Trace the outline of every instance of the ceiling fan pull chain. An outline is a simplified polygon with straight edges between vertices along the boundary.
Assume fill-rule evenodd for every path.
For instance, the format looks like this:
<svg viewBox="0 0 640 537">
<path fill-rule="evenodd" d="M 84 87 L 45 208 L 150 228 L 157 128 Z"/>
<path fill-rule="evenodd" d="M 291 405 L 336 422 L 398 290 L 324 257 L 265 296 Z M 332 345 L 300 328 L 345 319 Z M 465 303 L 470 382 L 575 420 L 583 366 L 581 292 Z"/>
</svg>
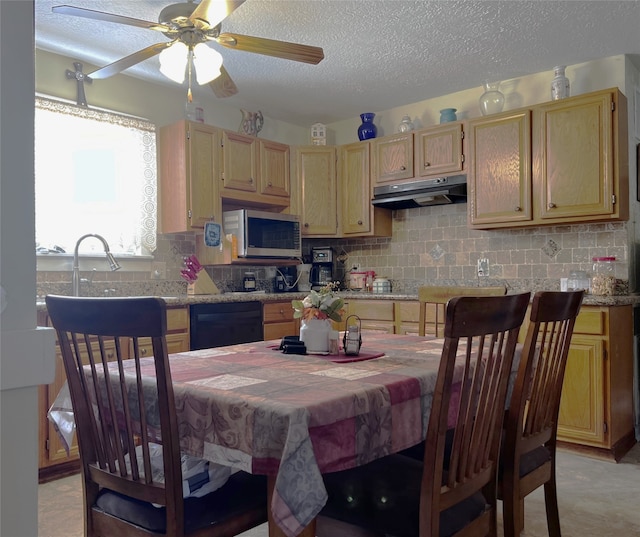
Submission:
<svg viewBox="0 0 640 537">
<path fill-rule="evenodd" d="M 187 100 L 190 104 L 193 100 L 192 91 L 191 87 L 192 83 L 192 76 L 193 54 L 193 47 L 189 46 L 187 66 L 188 70 L 188 89 Z"/>
</svg>

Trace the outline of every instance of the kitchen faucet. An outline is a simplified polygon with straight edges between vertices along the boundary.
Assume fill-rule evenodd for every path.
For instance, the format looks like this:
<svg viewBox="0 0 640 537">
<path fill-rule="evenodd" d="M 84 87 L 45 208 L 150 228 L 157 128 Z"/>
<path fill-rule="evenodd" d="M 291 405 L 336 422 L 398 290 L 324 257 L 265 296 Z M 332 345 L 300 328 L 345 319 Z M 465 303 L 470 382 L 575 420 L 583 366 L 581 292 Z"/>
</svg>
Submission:
<svg viewBox="0 0 640 537">
<path fill-rule="evenodd" d="M 80 296 L 79 258 L 78 257 L 80 244 L 83 240 L 89 237 L 94 237 L 98 239 L 102 242 L 107 260 L 112 271 L 115 271 L 121 268 L 118 262 L 110 252 L 109 246 L 106 240 L 101 236 L 97 234 L 85 234 L 79 238 L 75 246 L 74 252 L 72 282 L 73 292 L 73 296 Z"/>
</svg>

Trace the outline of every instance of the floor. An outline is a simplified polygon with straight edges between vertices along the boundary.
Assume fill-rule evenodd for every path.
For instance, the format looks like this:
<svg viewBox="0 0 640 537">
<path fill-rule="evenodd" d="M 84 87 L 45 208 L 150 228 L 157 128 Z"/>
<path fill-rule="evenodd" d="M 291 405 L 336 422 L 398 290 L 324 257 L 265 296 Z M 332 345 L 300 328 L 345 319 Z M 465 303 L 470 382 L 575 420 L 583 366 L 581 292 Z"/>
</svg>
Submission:
<svg viewBox="0 0 640 537">
<path fill-rule="evenodd" d="M 558 454 L 558 483 L 559 505 L 563 537 L 640 536 L 640 512 L 638 498 L 640 491 L 640 442 L 617 464 L 564 452 Z M 83 537 L 81 482 L 77 475 L 39 485 L 39 537 Z M 525 530 L 522 535 L 528 537 L 548 537 L 542 490 L 538 489 L 528 497 L 525 504 Z M 268 537 L 266 524 L 246 533 L 241 537 Z M 498 518 L 499 531 L 497 535 L 502 536 L 501 522 Z"/>
</svg>

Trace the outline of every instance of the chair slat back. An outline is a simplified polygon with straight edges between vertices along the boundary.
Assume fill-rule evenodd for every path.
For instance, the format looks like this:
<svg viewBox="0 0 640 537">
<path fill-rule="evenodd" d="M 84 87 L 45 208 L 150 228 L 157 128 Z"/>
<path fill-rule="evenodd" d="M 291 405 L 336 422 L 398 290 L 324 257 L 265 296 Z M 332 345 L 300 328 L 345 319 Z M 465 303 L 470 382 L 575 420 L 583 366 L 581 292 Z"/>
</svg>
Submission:
<svg viewBox="0 0 640 537">
<path fill-rule="evenodd" d="M 520 435 L 524 438 L 531 439 L 532 445 L 539 445 L 555 437 L 562 388 L 569 349 L 575 323 L 584 295 L 584 291 L 572 292 L 540 292 L 535 294 L 531 309 L 530 318 L 523 354 L 513 392 L 509 412 L 507 416 L 507 437 Z M 504 438 L 507 444 L 514 442 L 514 438 Z"/>
<path fill-rule="evenodd" d="M 484 491 L 487 502 L 492 508 L 495 522 L 496 491 L 495 487 L 499 446 L 509 376 L 517 343 L 518 332 L 523 321 L 529 301 L 529 292 L 517 295 L 480 297 L 454 297 L 447 303 L 444 333 L 445 339 L 425 443 L 424 468 L 421 489 L 420 535 L 438 535 L 439 518 L 438 513 L 454 505 L 478 491 Z M 453 429 L 452 445 L 445 449 L 447 430 Z M 443 479 L 444 468 L 447 473 Z"/>
<path fill-rule="evenodd" d="M 85 486 L 104 487 L 141 500 L 167 506 L 167 530 L 175 531 L 174 527 L 183 528 L 183 510 L 179 443 L 174 398 L 165 337 L 167 332 L 166 305 L 162 299 L 150 297 L 130 298 L 95 298 L 46 296 L 47 309 L 58 338 L 71 395 Z M 154 447 L 152 443 L 163 445 L 164 484 L 154 479 L 151 464 Z M 140 345 L 148 346 L 151 341 L 154 358 L 143 360 Z"/>
<path fill-rule="evenodd" d="M 437 337 L 441 337 L 443 333 L 445 318 L 445 306 L 451 298 L 459 296 L 498 296 L 505 295 L 507 291 L 506 286 L 477 287 L 465 286 L 422 286 L 418 288 L 419 312 L 419 336 L 425 336 L 427 332 L 427 324 L 431 334 Z M 432 305 L 434 314 L 433 324 L 427 317 L 427 311 L 428 305 Z"/>
</svg>

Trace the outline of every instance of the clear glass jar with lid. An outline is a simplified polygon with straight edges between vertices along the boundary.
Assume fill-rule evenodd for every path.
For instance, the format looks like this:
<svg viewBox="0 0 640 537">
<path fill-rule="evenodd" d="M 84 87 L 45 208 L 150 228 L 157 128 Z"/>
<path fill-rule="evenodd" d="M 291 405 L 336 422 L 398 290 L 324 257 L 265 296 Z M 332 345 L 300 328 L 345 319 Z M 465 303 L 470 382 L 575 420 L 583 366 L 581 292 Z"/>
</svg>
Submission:
<svg viewBox="0 0 640 537">
<path fill-rule="evenodd" d="M 590 281 L 586 271 L 580 270 L 572 270 L 569 275 L 567 282 L 567 290 L 571 291 L 584 289 L 585 291 L 589 291 L 590 285 Z"/>
<path fill-rule="evenodd" d="M 243 291 L 256 291 L 256 278 L 254 272 L 245 272 L 243 280 Z"/>
<path fill-rule="evenodd" d="M 616 283 L 615 266 L 616 258 L 612 256 L 607 256 L 603 257 L 593 257 L 593 272 L 591 282 L 591 294 L 605 296 L 610 296 L 615 294 Z"/>
</svg>

